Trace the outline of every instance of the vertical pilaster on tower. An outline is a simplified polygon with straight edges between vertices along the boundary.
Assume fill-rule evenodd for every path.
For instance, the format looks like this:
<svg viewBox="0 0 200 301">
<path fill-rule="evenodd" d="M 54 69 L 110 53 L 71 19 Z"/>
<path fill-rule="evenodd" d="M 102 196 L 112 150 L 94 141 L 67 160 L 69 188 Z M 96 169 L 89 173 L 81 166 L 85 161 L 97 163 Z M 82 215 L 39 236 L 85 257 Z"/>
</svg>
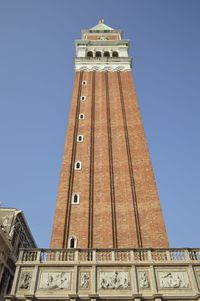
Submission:
<svg viewBox="0 0 200 301">
<path fill-rule="evenodd" d="M 132 78 L 131 71 L 132 59 L 129 55 L 129 40 L 123 39 L 121 30 L 116 30 L 108 26 L 102 20 L 91 29 L 82 31 L 82 39 L 76 41 L 75 73 L 75 80 L 65 147 L 58 192 L 52 236 L 51 247 L 60 248 L 117 248 L 168 247 L 168 242 L 164 223 L 147 145 Z"/>
</svg>

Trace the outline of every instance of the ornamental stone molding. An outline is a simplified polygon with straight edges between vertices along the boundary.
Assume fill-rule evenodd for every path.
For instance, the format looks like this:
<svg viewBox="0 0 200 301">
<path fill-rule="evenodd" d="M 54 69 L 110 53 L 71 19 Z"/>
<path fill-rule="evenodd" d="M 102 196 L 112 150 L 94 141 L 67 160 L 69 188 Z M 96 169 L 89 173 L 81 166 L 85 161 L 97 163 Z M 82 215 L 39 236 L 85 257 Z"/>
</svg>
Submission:
<svg viewBox="0 0 200 301">
<path fill-rule="evenodd" d="M 28 295 L 30 300 L 64 300 L 73 301 L 89 300 L 93 301 L 113 299 L 118 300 L 152 300 L 159 301 L 163 300 L 170 301 L 193 301 L 200 300 L 200 249 L 137 249 L 79 250 L 74 249 L 46 250 L 35 249 L 31 250 L 22 250 L 19 255 L 16 272 L 11 294 L 6 296 L 6 301 L 13 300 L 26 301 Z"/>
</svg>

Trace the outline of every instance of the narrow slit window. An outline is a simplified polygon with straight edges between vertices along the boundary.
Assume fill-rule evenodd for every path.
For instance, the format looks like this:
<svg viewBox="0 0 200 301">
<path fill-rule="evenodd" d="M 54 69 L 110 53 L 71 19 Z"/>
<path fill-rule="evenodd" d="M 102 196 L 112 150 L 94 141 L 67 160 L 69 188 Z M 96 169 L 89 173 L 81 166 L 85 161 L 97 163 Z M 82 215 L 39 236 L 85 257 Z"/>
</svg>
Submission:
<svg viewBox="0 0 200 301">
<path fill-rule="evenodd" d="M 86 96 L 81 96 L 80 99 L 81 101 L 85 101 L 86 100 Z"/>
<path fill-rule="evenodd" d="M 79 194 L 76 193 L 72 195 L 72 204 L 79 204 L 80 202 L 80 198 Z"/>
<path fill-rule="evenodd" d="M 78 135 L 77 138 L 77 142 L 83 142 L 83 135 Z"/>
<path fill-rule="evenodd" d="M 81 170 L 81 165 L 82 167 L 81 161 L 77 161 L 76 163 L 75 161 L 75 170 Z"/>
<path fill-rule="evenodd" d="M 79 119 L 83 120 L 84 118 L 85 120 L 85 117 L 83 113 L 80 113 L 79 115 Z"/>
<path fill-rule="evenodd" d="M 72 249 L 77 247 L 77 240 L 75 236 L 71 236 L 68 241 L 68 248 L 71 248 Z"/>
</svg>

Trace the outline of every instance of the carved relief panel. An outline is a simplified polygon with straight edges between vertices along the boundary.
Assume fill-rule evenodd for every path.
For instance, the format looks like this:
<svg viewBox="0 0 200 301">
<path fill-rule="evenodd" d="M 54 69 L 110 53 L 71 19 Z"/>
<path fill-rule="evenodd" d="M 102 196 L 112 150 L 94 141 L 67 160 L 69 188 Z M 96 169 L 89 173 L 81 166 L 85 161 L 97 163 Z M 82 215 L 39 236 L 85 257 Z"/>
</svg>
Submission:
<svg viewBox="0 0 200 301">
<path fill-rule="evenodd" d="M 20 278 L 18 288 L 20 290 L 30 290 L 32 277 L 32 271 L 28 271 L 22 270 L 20 276 Z"/>
<path fill-rule="evenodd" d="M 91 272 L 85 271 L 80 271 L 79 276 L 79 289 L 84 290 L 90 290 L 91 284 L 90 285 L 91 281 Z"/>
<path fill-rule="evenodd" d="M 149 271 L 147 270 L 141 270 L 137 272 L 138 281 L 138 285 L 139 289 L 150 289 L 150 278 Z"/>
<path fill-rule="evenodd" d="M 58 289 L 56 290 L 63 289 L 70 290 L 71 288 L 71 272 L 59 271 L 42 271 L 40 275 L 38 289 Z"/>
<path fill-rule="evenodd" d="M 191 288 L 189 278 L 187 271 L 182 270 L 182 271 L 167 270 L 165 271 L 159 271 L 157 272 L 158 284 L 160 289 L 189 289 Z"/>
<path fill-rule="evenodd" d="M 99 274 L 99 282 L 98 284 L 99 288 L 104 290 L 109 289 L 116 290 L 123 289 L 130 289 L 131 286 L 130 281 L 130 275 L 129 271 L 119 271 L 116 270 L 112 271 L 100 271 Z"/>
<path fill-rule="evenodd" d="M 199 290 L 200 288 L 200 268 L 199 267 L 195 269 L 195 271 L 196 279 L 198 284 Z"/>
</svg>

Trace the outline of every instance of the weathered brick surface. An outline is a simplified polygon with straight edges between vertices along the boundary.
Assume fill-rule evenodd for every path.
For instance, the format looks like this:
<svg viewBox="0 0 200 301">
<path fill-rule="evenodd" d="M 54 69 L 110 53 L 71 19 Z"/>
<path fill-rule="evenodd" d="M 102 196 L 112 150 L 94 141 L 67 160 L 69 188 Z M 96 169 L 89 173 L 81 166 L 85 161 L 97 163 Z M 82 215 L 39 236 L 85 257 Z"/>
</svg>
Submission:
<svg viewBox="0 0 200 301">
<path fill-rule="evenodd" d="M 159 200 L 148 149 L 138 105 L 131 74 L 130 72 L 120 72 L 122 95 L 119 88 L 119 78 L 117 72 L 108 72 L 109 103 L 110 109 L 110 122 L 111 140 L 108 142 L 108 133 L 106 93 L 106 76 L 104 72 L 96 72 L 95 76 L 94 153 L 93 222 L 93 248 L 113 248 L 113 216 L 111 206 L 111 163 L 114 171 L 114 192 L 115 206 L 114 219 L 116 219 L 117 239 L 117 247 L 138 247 L 134 202 L 137 203 L 139 222 L 143 247 L 168 247 L 168 242 Z M 81 87 L 81 94 L 87 97 L 86 101 L 80 103 L 80 112 L 85 114 L 85 120 L 79 120 L 78 133 L 84 135 L 84 143 L 77 143 L 75 160 L 82 160 L 82 171 L 74 171 L 72 192 L 80 193 L 80 205 L 71 205 L 68 235 L 76 235 L 79 248 L 88 248 L 89 192 L 91 188 L 90 176 L 91 132 L 92 77 L 93 72 L 84 72 L 82 79 L 87 81 L 87 85 Z M 76 75 L 64 153 L 59 186 L 52 234 L 51 247 L 60 247 L 67 246 L 65 241 L 66 231 L 65 227 L 66 221 L 67 202 L 71 203 L 68 197 L 69 182 L 76 108 L 80 73 Z M 132 186 L 134 180 L 136 200 L 133 199 Z M 112 158 L 109 157 L 109 150 L 112 143 Z M 127 152 L 127 135 L 130 154 L 129 158 Z M 122 110 L 122 96 L 125 110 L 125 116 Z M 128 129 L 125 136 L 125 121 Z M 133 180 L 130 175 L 130 168 L 133 172 Z M 130 155 L 132 164 L 130 166 Z"/>
</svg>

